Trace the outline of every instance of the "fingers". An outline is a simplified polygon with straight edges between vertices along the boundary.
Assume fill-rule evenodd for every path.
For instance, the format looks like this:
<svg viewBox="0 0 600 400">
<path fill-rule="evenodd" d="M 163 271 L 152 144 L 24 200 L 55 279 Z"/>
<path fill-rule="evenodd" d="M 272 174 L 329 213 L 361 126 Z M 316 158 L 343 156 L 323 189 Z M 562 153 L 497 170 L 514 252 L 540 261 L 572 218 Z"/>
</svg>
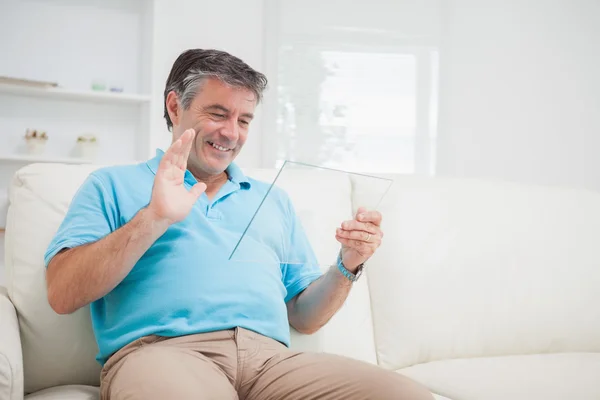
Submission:
<svg viewBox="0 0 600 400">
<path fill-rule="evenodd" d="M 179 166 L 183 169 L 187 169 L 187 163 L 190 152 L 194 141 L 195 133 L 195 129 L 187 129 L 184 133 L 180 138 L 182 141 L 182 150 L 180 154 L 180 162 Z"/>
<path fill-rule="evenodd" d="M 168 162 L 172 164 L 176 164 L 174 159 L 177 153 L 178 154 L 181 150 L 182 144 L 181 140 L 176 140 L 166 151 L 162 159 L 164 162 Z"/>
<path fill-rule="evenodd" d="M 382 216 L 380 212 L 378 211 L 368 211 L 365 209 L 361 207 L 357 213 L 356 219 L 359 221 L 364 222 L 369 222 L 374 224 L 378 226 L 380 226 L 382 221 Z"/>
<path fill-rule="evenodd" d="M 336 231 L 336 237 L 350 240 L 359 242 L 370 243 L 378 245 L 381 244 L 382 234 L 378 233 L 370 233 L 366 231 L 358 230 L 349 231 L 342 229 L 338 228 Z"/>
<path fill-rule="evenodd" d="M 194 196 L 196 200 L 204 193 L 207 187 L 205 183 L 201 182 L 199 182 L 195 184 L 194 185 L 190 190 L 190 193 Z"/>
<path fill-rule="evenodd" d="M 348 231 L 357 230 L 364 231 L 373 234 L 377 234 L 381 232 L 380 228 L 372 223 L 368 222 L 367 223 L 354 220 L 349 220 L 351 221 L 346 221 L 342 223 L 341 228 Z"/>
<path fill-rule="evenodd" d="M 175 166 L 184 171 L 187 167 L 187 162 L 190 151 L 193 143 L 193 139 L 195 135 L 194 129 L 188 129 L 168 148 L 163 157 L 163 161 Z"/>
<path fill-rule="evenodd" d="M 373 243 L 379 246 L 384 235 L 379 225 L 382 219 L 381 214 L 377 211 L 367 211 L 365 207 L 361 207 L 357 210 L 356 219 L 342 222 L 341 228 L 336 229 L 336 237 L 347 239 L 353 241 L 368 243 Z"/>
<path fill-rule="evenodd" d="M 367 210 L 365 207 L 361 206 L 357 209 L 357 211 L 355 217 L 355 218 L 359 215 L 364 213 L 368 211 Z"/>
<path fill-rule="evenodd" d="M 361 256 L 366 257 L 370 257 L 374 254 L 377 247 L 375 244 L 340 237 L 336 235 L 336 240 L 343 245 L 349 248 L 356 250 Z"/>
</svg>

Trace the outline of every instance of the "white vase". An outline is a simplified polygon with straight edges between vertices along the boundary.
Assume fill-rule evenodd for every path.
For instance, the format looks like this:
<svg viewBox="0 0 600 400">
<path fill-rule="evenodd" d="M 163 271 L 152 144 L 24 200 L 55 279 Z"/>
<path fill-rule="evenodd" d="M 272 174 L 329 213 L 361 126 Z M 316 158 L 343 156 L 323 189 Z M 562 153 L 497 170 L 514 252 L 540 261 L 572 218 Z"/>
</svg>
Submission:
<svg viewBox="0 0 600 400">
<path fill-rule="evenodd" d="M 97 153 L 97 142 L 87 142 L 81 141 L 77 143 L 77 153 L 80 158 L 91 160 L 95 160 Z"/>
<path fill-rule="evenodd" d="M 43 139 L 29 138 L 27 140 L 26 138 L 27 146 L 27 150 L 28 154 L 33 155 L 39 155 L 43 154 L 44 150 L 45 150 L 46 140 Z"/>
</svg>

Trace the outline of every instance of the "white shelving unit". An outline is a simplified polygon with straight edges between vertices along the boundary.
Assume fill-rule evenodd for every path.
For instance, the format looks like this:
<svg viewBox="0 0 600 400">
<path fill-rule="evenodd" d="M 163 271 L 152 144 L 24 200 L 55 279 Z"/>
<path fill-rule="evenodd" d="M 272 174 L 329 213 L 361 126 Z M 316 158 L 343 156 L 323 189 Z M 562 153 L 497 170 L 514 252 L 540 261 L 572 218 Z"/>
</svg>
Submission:
<svg viewBox="0 0 600 400">
<path fill-rule="evenodd" d="M 125 93 L 90 91 L 84 91 L 70 90 L 62 88 L 43 88 L 15 85 L 17 84 L 0 84 L 0 94 L 8 94 L 52 99 L 63 100 L 71 100 L 88 102 L 109 103 L 127 103 L 138 104 L 149 103 L 151 99 L 150 96 Z"/>
<path fill-rule="evenodd" d="M 14 172 L 30 163 L 99 164 L 129 163 L 146 159 L 150 154 L 152 112 L 156 112 L 157 108 L 150 95 L 153 91 L 152 78 L 153 68 L 155 0 L 134 0 L 28 1 L 0 0 L 0 76 L 35 82 L 55 82 L 57 86 L 36 86 L 25 84 L 0 82 L 0 230 L 5 226 L 6 191 Z M 39 155 L 28 154 L 24 137 L 27 130 L 45 131 L 48 137 L 43 153 Z M 77 140 L 79 136 L 92 134 L 97 138 L 97 156 L 94 160 L 78 158 Z M 101 82 L 106 88 L 119 87 L 120 91 L 96 91 L 91 88 Z M 34 35 L 24 26 L 36 26 Z"/>
</svg>

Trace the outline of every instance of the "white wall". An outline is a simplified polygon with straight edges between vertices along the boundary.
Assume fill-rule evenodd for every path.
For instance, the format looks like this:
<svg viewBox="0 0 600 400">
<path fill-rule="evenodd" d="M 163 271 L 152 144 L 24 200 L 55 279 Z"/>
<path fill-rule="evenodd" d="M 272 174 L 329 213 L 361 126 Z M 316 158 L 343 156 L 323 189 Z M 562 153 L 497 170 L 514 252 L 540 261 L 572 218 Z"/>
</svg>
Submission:
<svg viewBox="0 0 600 400">
<path fill-rule="evenodd" d="M 153 147 L 167 148 L 170 142 L 170 134 L 167 130 L 163 116 L 163 105 L 162 101 L 165 82 L 175 59 L 183 51 L 190 48 L 215 48 L 229 52 L 239 57 L 255 69 L 263 71 L 263 0 L 226 0 L 217 2 L 204 0 L 195 1 L 185 0 L 155 1 L 154 12 L 153 48 L 152 63 L 153 100 L 151 113 L 153 118 L 151 123 Z M 254 167 L 260 165 L 261 155 L 261 111 L 260 106 L 256 118 L 251 125 L 249 138 L 236 161 L 243 167 Z"/>
<path fill-rule="evenodd" d="M 450 0 L 445 3 L 440 60 L 440 108 L 437 173 L 443 175 L 478 177 L 556 185 L 583 187 L 600 190 L 600 78 L 600 3 L 596 0 L 557 1 L 531 0 L 524 2 L 516 0 L 502 1 Z"/>
</svg>

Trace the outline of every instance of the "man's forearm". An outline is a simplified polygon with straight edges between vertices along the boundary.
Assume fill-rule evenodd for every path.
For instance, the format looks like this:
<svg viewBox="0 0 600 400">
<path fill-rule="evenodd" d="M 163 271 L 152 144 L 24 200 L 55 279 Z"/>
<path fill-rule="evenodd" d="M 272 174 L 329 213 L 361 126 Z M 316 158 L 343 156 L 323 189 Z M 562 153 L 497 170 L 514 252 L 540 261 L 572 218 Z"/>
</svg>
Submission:
<svg viewBox="0 0 600 400">
<path fill-rule="evenodd" d="M 292 300 L 288 306 L 288 311 L 290 323 L 293 327 L 302 333 L 312 334 L 318 330 L 328 322 L 344 303 L 351 289 L 352 283 L 339 271 L 337 267 L 332 267 L 324 275 L 306 288 L 302 293 Z"/>
<path fill-rule="evenodd" d="M 150 247 L 168 228 L 168 224 L 155 218 L 150 209 L 144 208 L 139 211 L 130 222 L 96 242 L 74 248 L 58 253 L 49 264 L 46 275 L 48 291 L 48 299 L 52 308 L 59 314 L 68 314 L 104 296 L 117 286 L 128 274 L 137 262 Z"/>
</svg>

